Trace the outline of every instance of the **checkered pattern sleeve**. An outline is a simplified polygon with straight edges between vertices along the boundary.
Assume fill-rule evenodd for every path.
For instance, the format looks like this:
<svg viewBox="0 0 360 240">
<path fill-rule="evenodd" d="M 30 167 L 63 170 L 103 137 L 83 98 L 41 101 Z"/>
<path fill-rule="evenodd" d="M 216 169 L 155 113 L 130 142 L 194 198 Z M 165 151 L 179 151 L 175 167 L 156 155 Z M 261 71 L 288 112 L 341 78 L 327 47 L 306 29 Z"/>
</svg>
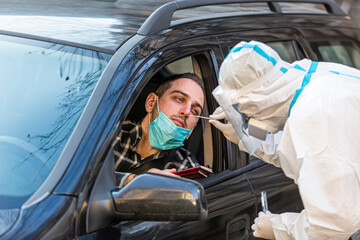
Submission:
<svg viewBox="0 0 360 240">
<path fill-rule="evenodd" d="M 125 121 L 119 134 L 115 140 L 113 144 L 115 160 L 115 173 L 116 185 L 120 188 L 124 186 L 124 182 L 130 174 L 130 170 L 133 170 L 139 167 L 143 164 L 150 161 L 157 159 L 166 157 L 166 155 L 171 151 L 162 151 L 148 157 L 142 160 L 140 154 L 136 150 L 136 146 L 141 139 L 141 125 L 129 121 Z M 170 169 L 174 168 L 177 170 L 181 170 L 194 167 L 199 165 L 199 164 L 195 157 L 189 151 L 181 147 L 176 149 L 174 156 L 165 165 L 163 169 Z"/>
</svg>

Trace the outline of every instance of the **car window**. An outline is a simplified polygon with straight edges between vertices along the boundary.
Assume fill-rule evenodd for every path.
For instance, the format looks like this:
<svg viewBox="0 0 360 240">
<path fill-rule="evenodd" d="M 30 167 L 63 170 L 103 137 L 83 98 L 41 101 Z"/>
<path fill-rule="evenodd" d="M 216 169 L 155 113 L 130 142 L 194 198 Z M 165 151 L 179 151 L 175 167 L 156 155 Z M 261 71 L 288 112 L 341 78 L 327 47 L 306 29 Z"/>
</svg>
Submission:
<svg viewBox="0 0 360 240">
<path fill-rule="evenodd" d="M 325 40 L 321 41 L 314 41 L 310 42 L 311 48 L 316 54 L 320 61 L 324 61 L 333 62 L 339 63 L 347 65 L 351 67 L 360 68 L 360 52 L 358 47 L 352 42 L 348 40 Z"/>
<path fill-rule="evenodd" d="M 109 55 L 91 51 L 62 45 L 31 40 L 27 40 L 8 36 L 0 36 L 0 79 L 1 83 L 0 94 L 0 111 L 1 115 L 0 122 L 0 206 L 7 208 L 20 206 L 44 181 L 55 164 L 74 128 L 85 106 L 109 59 Z"/>
<path fill-rule="evenodd" d="M 277 51 L 280 57 L 284 60 L 290 63 L 291 63 L 299 59 L 302 59 L 304 56 L 305 55 L 301 52 L 303 51 L 296 51 L 296 50 L 301 48 L 297 47 L 295 49 L 294 45 L 297 45 L 296 41 L 280 41 L 278 42 L 267 42 L 266 44 L 268 45 L 276 51 Z"/>
<path fill-rule="evenodd" d="M 198 123 L 191 136 L 184 144 L 185 148 L 186 148 L 196 156 L 201 165 L 203 165 L 212 168 L 213 162 L 213 152 L 211 134 L 211 128 L 208 120 L 200 118 Z M 170 74 L 175 74 L 188 72 L 193 73 L 200 77 L 204 81 L 199 63 L 195 56 L 190 56 L 185 58 L 178 60 L 165 66 L 164 70 L 172 73 Z M 209 117 L 209 109 L 205 100 L 202 116 Z"/>
<path fill-rule="evenodd" d="M 128 116 L 127 119 L 133 121 L 138 122 L 146 115 L 145 106 L 145 101 L 147 96 L 150 92 L 154 92 L 163 79 L 172 75 L 184 73 L 193 73 L 197 75 L 202 79 L 203 79 L 200 67 L 198 62 L 196 56 L 188 56 L 170 63 L 165 66 L 154 75 L 142 91 L 142 92 L 137 99 Z M 200 164 L 211 168 L 213 161 L 213 155 L 211 133 L 211 129 L 208 120 L 204 119 L 199 119 L 198 123 L 194 130 L 193 130 L 190 138 L 184 142 L 184 148 L 185 148 L 195 155 Z M 202 116 L 209 116 L 209 111 L 205 100 Z"/>
</svg>

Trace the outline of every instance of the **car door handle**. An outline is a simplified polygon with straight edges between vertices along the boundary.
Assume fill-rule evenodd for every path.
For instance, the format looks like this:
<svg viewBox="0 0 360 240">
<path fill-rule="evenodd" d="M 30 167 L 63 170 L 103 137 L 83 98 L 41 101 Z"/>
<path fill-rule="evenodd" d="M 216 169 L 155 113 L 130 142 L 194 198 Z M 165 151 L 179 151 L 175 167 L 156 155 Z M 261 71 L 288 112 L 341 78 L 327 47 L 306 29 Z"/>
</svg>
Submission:
<svg viewBox="0 0 360 240">
<path fill-rule="evenodd" d="M 241 216 L 233 219 L 227 222 L 226 229 L 226 240 L 246 240 L 249 238 L 250 228 L 250 219 L 249 215 L 245 214 Z"/>
</svg>

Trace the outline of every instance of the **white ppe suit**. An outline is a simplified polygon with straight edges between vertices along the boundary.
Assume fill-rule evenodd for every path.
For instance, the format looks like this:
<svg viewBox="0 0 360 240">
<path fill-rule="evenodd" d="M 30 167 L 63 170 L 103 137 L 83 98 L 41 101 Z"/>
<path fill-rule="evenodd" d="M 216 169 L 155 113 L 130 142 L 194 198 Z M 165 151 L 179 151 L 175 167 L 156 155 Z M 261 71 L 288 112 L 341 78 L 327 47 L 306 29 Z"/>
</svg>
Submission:
<svg viewBox="0 0 360 240">
<path fill-rule="evenodd" d="M 316 62 L 306 59 L 289 64 L 283 61 L 273 49 L 263 43 L 253 41 L 249 42 L 241 42 L 232 49 L 220 68 L 219 85 L 214 91 L 214 95 L 222 107 L 227 104 L 236 107 L 238 111 L 259 123 L 262 128 L 270 133 L 275 133 L 280 130 L 280 136 L 277 141 L 274 134 L 268 134 L 267 139 L 263 141 L 252 138 L 256 150 L 252 153 L 267 162 L 282 168 L 287 177 L 292 178 L 297 185 L 305 208 L 301 213 L 283 213 L 271 219 L 273 229 L 276 239 L 325 239 L 347 239 L 360 228 L 360 71 L 340 64 L 324 62 Z M 229 118 L 237 117 L 224 110 Z M 240 140 L 239 147 L 244 151 L 244 146 Z M 226 98 L 223 102 L 222 97 Z"/>
</svg>

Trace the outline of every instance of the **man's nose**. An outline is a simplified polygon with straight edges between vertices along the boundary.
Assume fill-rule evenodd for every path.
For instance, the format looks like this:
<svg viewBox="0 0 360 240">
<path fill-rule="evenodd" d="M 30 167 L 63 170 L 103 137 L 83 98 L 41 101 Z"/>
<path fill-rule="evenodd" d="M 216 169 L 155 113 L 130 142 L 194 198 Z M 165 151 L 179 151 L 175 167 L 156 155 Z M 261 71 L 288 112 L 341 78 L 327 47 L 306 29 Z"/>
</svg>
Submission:
<svg viewBox="0 0 360 240">
<path fill-rule="evenodd" d="M 181 109 L 180 114 L 181 116 L 186 117 L 190 114 L 191 114 L 191 104 L 185 104 Z"/>
</svg>

